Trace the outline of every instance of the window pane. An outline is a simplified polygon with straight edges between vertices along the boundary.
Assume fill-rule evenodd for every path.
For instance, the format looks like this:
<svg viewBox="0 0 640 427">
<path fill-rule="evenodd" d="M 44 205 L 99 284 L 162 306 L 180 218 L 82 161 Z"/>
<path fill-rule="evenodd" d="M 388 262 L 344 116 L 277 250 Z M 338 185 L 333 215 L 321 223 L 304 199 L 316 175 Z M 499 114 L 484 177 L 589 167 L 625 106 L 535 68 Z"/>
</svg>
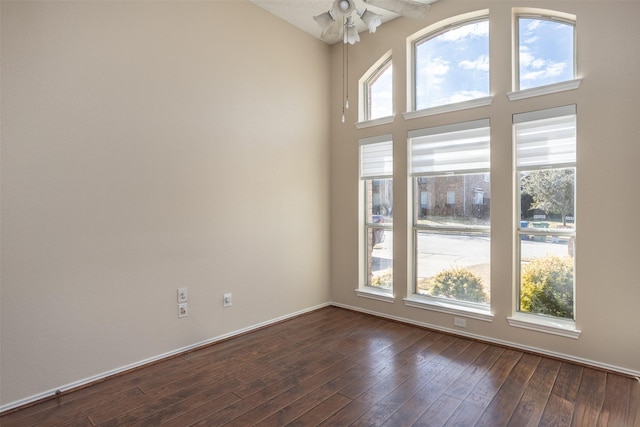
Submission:
<svg viewBox="0 0 640 427">
<path fill-rule="evenodd" d="M 416 208 L 416 224 L 430 226 L 490 226 L 490 185 L 484 173 L 478 174 L 419 177 L 415 178 L 415 189 L 416 193 L 414 197 L 418 204 Z"/>
<path fill-rule="evenodd" d="M 365 180 L 365 219 L 366 245 L 367 285 L 388 289 L 392 289 L 393 235 L 392 231 L 393 217 L 393 179 L 382 179 Z"/>
<path fill-rule="evenodd" d="M 519 225 L 520 263 L 519 307 L 520 311 L 573 319 L 574 308 L 574 264 L 575 218 L 574 214 L 575 168 L 564 168 L 522 172 L 520 174 L 521 193 L 520 202 L 521 221 Z"/>
<path fill-rule="evenodd" d="M 393 98 L 392 83 L 393 79 L 392 72 L 392 63 L 389 59 L 366 83 L 367 107 L 365 114 L 367 120 L 371 120 L 379 118 L 391 116 L 393 113 Z"/>
<path fill-rule="evenodd" d="M 531 236 L 522 233 L 520 244 L 521 255 L 520 274 L 520 311 L 573 319 L 574 295 L 574 238 L 570 236 L 538 235 Z"/>
<path fill-rule="evenodd" d="M 365 181 L 366 207 L 366 220 L 367 224 L 380 224 L 378 223 L 392 224 L 393 218 L 393 179 L 374 179 Z"/>
<path fill-rule="evenodd" d="M 391 290 L 393 282 L 392 266 L 393 256 L 393 232 L 389 229 L 368 227 L 367 240 L 368 247 L 371 248 L 368 260 L 368 285 L 371 286 Z"/>
<path fill-rule="evenodd" d="M 416 238 L 416 293 L 437 297 L 468 302 L 488 304 L 490 293 L 490 237 L 488 233 L 443 232 L 424 231 L 416 231 Z"/>
<path fill-rule="evenodd" d="M 573 228 L 575 192 L 575 168 L 565 168 L 561 169 L 550 169 L 522 172 L 520 174 L 521 196 L 521 219 L 532 221 L 543 219 L 547 222 L 540 223 L 555 228 Z"/>
<path fill-rule="evenodd" d="M 426 39 L 419 40 L 415 45 L 415 109 L 417 110 L 459 102 L 489 96 L 489 29 L 488 20 L 483 20 L 468 23 Z"/>
<path fill-rule="evenodd" d="M 537 18 L 519 17 L 519 89 L 525 89 L 574 79 L 574 26 L 568 23 Z"/>
</svg>

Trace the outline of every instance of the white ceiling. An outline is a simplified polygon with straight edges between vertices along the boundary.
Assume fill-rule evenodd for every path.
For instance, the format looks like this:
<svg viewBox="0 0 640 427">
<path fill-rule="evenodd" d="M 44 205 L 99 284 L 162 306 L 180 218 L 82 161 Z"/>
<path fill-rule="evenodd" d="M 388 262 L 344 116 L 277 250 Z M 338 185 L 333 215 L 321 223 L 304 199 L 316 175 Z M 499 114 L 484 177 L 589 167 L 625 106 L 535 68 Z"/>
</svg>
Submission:
<svg viewBox="0 0 640 427">
<path fill-rule="evenodd" d="M 320 35 L 322 31 L 320 27 L 312 17 L 331 10 L 334 0 L 249 0 L 254 4 L 264 9 L 304 31 L 321 40 Z M 366 4 L 361 0 L 355 0 L 356 8 L 368 9 L 382 16 L 383 23 L 396 18 L 400 16 L 383 9 Z M 367 26 L 362 23 L 360 19 L 353 19 L 356 24 L 359 32 L 367 30 Z M 430 3 L 435 0 L 420 0 L 425 3 Z M 332 43 L 338 40 L 328 41 Z"/>
</svg>

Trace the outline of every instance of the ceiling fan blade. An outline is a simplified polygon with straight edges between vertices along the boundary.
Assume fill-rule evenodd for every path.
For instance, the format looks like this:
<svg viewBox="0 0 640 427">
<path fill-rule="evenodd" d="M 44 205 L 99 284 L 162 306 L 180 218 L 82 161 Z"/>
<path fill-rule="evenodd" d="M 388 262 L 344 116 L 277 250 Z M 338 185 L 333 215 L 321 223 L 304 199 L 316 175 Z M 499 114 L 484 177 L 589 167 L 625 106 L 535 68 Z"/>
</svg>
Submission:
<svg viewBox="0 0 640 427">
<path fill-rule="evenodd" d="M 366 3 L 373 6 L 388 10 L 406 17 L 414 19 L 425 19 L 431 5 L 411 0 L 362 0 Z"/>
</svg>

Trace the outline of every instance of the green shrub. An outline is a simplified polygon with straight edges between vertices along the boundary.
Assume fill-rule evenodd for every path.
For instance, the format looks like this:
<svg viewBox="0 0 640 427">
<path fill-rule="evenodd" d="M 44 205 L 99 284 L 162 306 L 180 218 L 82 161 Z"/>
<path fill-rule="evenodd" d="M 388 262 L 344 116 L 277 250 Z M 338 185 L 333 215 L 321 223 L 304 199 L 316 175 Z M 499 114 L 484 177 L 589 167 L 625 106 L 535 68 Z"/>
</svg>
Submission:
<svg viewBox="0 0 640 427">
<path fill-rule="evenodd" d="M 571 257 L 562 257 L 551 255 L 533 259 L 522 269 L 521 278 L 520 307 L 521 311 L 551 315 L 566 318 L 573 318 L 573 261 Z"/>
<path fill-rule="evenodd" d="M 385 289 L 392 289 L 392 270 L 393 269 L 389 268 L 379 275 L 373 277 L 371 281 L 371 286 L 375 287 L 379 287 Z"/>
<path fill-rule="evenodd" d="M 428 293 L 434 296 L 438 296 L 465 301 L 474 302 L 487 302 L 487 296 L 483 289 L 481 278 L 465 268 L 454 267 L 441 272 L 428 281 L 427 285 Z"/>
</svg>

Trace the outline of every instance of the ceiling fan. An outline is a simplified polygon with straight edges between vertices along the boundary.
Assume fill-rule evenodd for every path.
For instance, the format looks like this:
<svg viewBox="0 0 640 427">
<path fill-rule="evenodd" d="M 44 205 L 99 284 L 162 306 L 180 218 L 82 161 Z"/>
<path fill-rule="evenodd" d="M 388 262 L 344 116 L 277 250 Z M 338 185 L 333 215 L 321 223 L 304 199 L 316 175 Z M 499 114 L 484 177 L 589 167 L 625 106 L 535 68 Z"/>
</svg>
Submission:
<svg viewBox="0 0 640 427">
<path fill-rule="evenodd" d="M 356 13 L 368 28 L 370 32 L 375 32 L 377 27 L 382 23 L 381 16 L 365 8 L 356 8 L 356 0 L 335 0 L 332 7 L 329 11 L 313 17 L 315 21 L 321 26 L 322 30 L 321 39 L 331 42 L 338 39 L 342 30 L 344 43 L 354 44 L 360 39 L 352 15 L 352 11 Z M 415 19 L 423 19 L 427 14 L 431 4 L 438 0 L 425 0 L 421 1 L 411 0 L 362 0 L 365 5 L 369 5 L 383 9 L 407 17 Z"/>
</svg>

